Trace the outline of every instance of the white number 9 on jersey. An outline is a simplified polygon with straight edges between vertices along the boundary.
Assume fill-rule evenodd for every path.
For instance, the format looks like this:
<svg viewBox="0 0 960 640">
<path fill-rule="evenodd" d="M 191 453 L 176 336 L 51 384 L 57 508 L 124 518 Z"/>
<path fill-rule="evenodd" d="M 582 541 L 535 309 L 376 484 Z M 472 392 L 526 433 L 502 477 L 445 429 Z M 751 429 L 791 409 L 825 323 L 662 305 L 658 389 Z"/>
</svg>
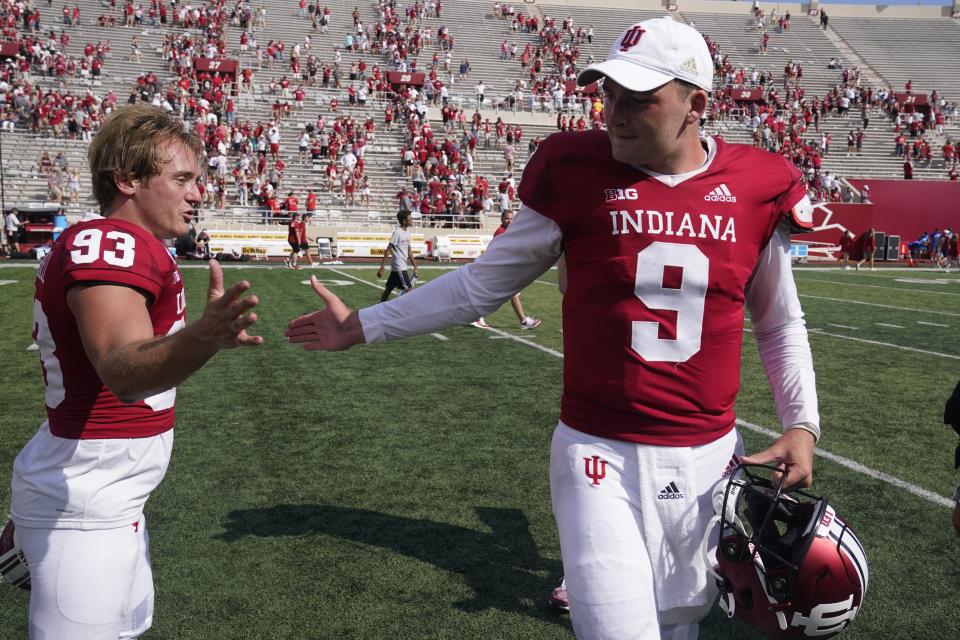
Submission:
<svg viewBox="0 0 960 640">
<path fill-rule="evenodd" d="M 72 245 L 78 248 L 71 250 L 70 255 L 72 261 L 77 264 L 90 264 L 101 258 L 108 264 L 119 267 L 131 267 L 134 263 L 135 238 L 128 233 L 115 230 L 108 231 L 105 239 L 114 241 L 112 249 L 104 249 L 101 255 L 101 247 L 103 236 L 102 230 L 94 228 L 79 232 L 74 238 Z"/>
<path fill-rule="evenodd" d="M 708 285 L 709 260 L 696 246 L 663 242 L 655 242 L 638 253 L 634 293 L 648 308 L 676 311 L 676 339 L 663 339 L 658 337 L 660 323 L 655 321 L 633 321 L 631 346 L 634 351 L 647 361 L 684 362 L 700 351 L 705 299 Z M 682 267 L 682 276 L 679 288 L 670 288 L 662 286 L 666 266 Z"/>
</svg>

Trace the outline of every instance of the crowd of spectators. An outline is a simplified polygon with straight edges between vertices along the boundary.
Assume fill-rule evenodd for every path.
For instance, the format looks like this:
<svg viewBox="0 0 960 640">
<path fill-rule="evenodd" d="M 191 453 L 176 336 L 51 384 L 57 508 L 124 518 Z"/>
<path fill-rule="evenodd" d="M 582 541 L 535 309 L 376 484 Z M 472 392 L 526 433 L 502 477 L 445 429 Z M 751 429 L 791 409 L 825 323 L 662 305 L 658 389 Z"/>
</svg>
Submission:
<svg viewBox="0 0 960 640">
<path fill-rule="evenodd" d="M 161 79 L 154 70 L 141 73 L 126 101 L 146 101 L 183 117 L 205 141 L 209 174 L 203 193 L 208 206 L 260 206 L 271 217 L 280 217 L 300 200 L 283 186 L 283 176 L 289 163 L 318 166 L 324 178 L 307 199 L 315 205 L 318 191 L 351 206 L 371 206 L 371 188 L 363 155 L 377 128 L 373 114 L 358 118 L 340 113 L 340 100 L 362 107 L 374 102 L 387 130 L 402 126 L 406 138 L 398 160 L 404 180 L 397 202 L 430 221 L 475 224 L 483 212 L 507 211 L 514 206 L 518 158 L 540 141 L 524 139 L 522 127 L 472 114 L 451 99 L 453 85 L 471 83 L 479 105 L 508 110 L 535 108 L 557 111 L 556 127 L 559 131 L 597 129 L 603 124 L 603 102 L 595 87 L 581 93 L 574 90 L 577 72 L 594 61 L 580 50 L 594 41 L 594 27 L 579 25 L 572 15 L 562 19 L 526 14 L 505 3 L 494 3 L 494 16 L 509 24 L 511 34 L 535 34 L 538 42 L 518 45 L 509 35 L 499 43 L 499 59 L 519 65 L 519 75 L 507 94 L 492 96 L 482 79 L 474 79 L 469 58 L 456 53 L 456 37 L 442 21 L 443 2 L 417 0 L 403 7 L 392 0 L 378 0 L 377 20 L 365 25 L 358 8 L 341 17 L 320 1 L 298 0 L 301 18 L 311 21 L 312 33 L 291 45 L 281 37 L 258 44 L 256 35 L 267 26 L 267 7 L 253 8 L 248 1 L 210 0 L 194 5 L 149 0 L 141 4 L 108 0 L 100 24 L 178 28 L 164 32 L 159 52 L 169 77 Z M 706 38 L 716 64 L 717 80 L 709 121 L 738 121 L 750 130 L 755 145 L 790 158 L 804 173 L 814 200 L 852 200 L 857 197 L 835 174 L 821 170 L 833 139 L 825 124 L 859 112 L 859 125 L 839 135 L 850 155 L 887 138 L 868 129 L 873 114 L 882 110 L 894 124 L 893 152 L 904 160 L 904 177 L 912 177 L 913 165 L 943 166 L 952 180 L 958 177 L 960 154 L 951 138 L 934 146 L 930 132 L 942 138 L 944 124 L 957 117 L 956 105 L 932 92 L 929 111 L 898 102 L 894 91 L 861 86 L 861 72 L 832 59 L 829 67 L 837 73 L 837 83 L 822 97 L 808 95 L 803 83 L 804 68 L 791 60 L 778 79 L 770 69 L 734 66 L 715 41 Z M 112 53 L 110 40 L 85 43 L 82 55 L 67 55 L 71 32 L 81 21 L 79 6 L 63 5 L 61 32 L 43 30 L 39 9 L 10 0 L 0 0 L 0 20 L 6 37 L 19 43 L 19 54 L 0 65 L 0 92 L 5 100 L 0 120 L 3 130 L 23 129 L 87 142 L 119 99 L 113 92 L 84 88 L 79 96 L 69 80 L 98 78 Z M 342 90 L 327 101 L 325 112 L 298 134 L 296 151 L 280 152 L 280 126 L 303 109 L 309 88 Z M 270 121 L 237 117 L 237 92 L 253 92 L 253 72 L 276 71 L 259 89 L 273 101 Z M 51 200 L 74 202 L 70 169 L 46 172 Z M 228 57 L 236 53 L 241 61 L 238 77 L 195 68 L 195 59 Z M 766 16 L 754 9 L 759 31 L 766 40 L 790 29 L 790 16 Z M 495 150 L 503 162 L 502 175 L 483 177 L 474 170 L 479 149 Z M 353 21 L 343 41 L 320 52 L 317 43 L 335 20 Z M 391 86 L 388 71 L 421 71 L 427 76 L 421 88 Z M 428 104 L 441 109 L 442 129 L 435 132 L 425 117 Z M 239 52 L 227 49 L 226 26 L 241 30 Z M 736 89 L 760 89 L 760 99 L 746 103 L 735 99 Z M 140 44 L 133 34 L 129 59 L 140 61 Z M 56 89 L 41 88 L 51 77 L 59 81 Z"/>
<path fill-rule="evenodd" d="M 709 121 L 738 121 L 750 131 L 754 145 L 787 157 L 803 172 L 807 180 L 809 195 L 816 201 L 855 201 L 857 194 L 831 173 L 822 171 L 823 159 L 831 152 L 832 136 L 827 127 L 829 121 L 840 127 L 848 124 L 852 114 L 857 114 L 858 125 L 840 134 L 846 143 L 845 153 L 850 156 L 863 154 L 865 145 L 879 143 L 880 135 L 867 133 L 870 122 L 877 110 L 885 113 L 893 122 L 897 155 L 904 158 L 904 178 L 912 178 L 914 162 L 933 163 L 933 152 L 924 132 L 935 126 L 938 134 L 943 136 L 943 123 L 957 113 L 955 105 L 946 103 L 935 90 L 930 95 L 930 109 L 925 115 L 916 110 L 912 104 L 902 105 L 897 101 L 897 94 L 889 88 L 877 89 L 862 85 L 861 72 L 857 66 L 845 67 L 835 58 L 826 66 L 837 73 L 837 82 L 823 97 L 808 94 L 803 84 L 804 70 L 799 62 L 789 59 L 782 71 L 781 82 L 777 82 L 773 72 L 760 66 L 736 67 L 715 40 L 707 36 L 707 42 L 715 63 L 716 89 L 708 116 Z M 758 29 L 767 41 L 770 34 L 763 25 L 773 23 L 780 34 L 789 30 L 789 14 L 772 19 L 754 5 L 753 14 Z M 941 149 L 944 165 L 951 179 L 956 179 L 957 168 L 956 147 L 948 138 Z M 750 99 L 737 100 L 748 88 Z M 912 88 L 909 82 L 904 91 L 909 95 Z M 765 44 L 761 44 L 757 52 L 762 54 Z"/>
</svg>

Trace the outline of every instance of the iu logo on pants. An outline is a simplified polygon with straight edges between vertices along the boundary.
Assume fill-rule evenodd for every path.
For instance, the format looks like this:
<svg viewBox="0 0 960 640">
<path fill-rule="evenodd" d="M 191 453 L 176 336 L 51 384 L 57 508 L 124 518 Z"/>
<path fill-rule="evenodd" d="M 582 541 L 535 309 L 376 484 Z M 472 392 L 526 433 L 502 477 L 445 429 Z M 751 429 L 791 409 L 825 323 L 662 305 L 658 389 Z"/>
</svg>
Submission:
<svg viewBox="0 0 960 640">
<path fill-rule="evenodd" d="M 600 482 L 605 476 L 607 461 L 601 460 L 599 456 L 593 455 L 595 456 L 583 458 L 585 462 L 585 476 L 592 480 L 593 485 L 599 485 Z"/>
</svg>

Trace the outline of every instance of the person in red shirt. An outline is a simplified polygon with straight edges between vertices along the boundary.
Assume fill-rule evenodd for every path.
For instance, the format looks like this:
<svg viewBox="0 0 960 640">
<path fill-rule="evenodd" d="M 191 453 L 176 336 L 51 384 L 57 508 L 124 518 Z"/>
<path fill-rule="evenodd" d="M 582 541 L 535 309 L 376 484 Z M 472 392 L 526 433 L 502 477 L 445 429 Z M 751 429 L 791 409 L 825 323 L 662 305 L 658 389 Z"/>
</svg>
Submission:
<svg viewBox="0 0 960 640">
<path fill-rule="evenodd" d="M 944 267 L 946 272 L 949 273 L 951 264 L 952 263 L 960 270 L 960 234 L 953 232 L 950 236 L 948 243 L 948 249 L 946 262 Z"/>
<path fill-rule="evenodd" d="M 874 255 L 877 247 L 876 242 L 875 230 L 871 227 L 863 237 L 862 240 L 862 252 L 861 259 L 855 264 L 855 268 L 858 272 L 865 261 L 869 261 L 870 267 L 870 271 L 875 271 L 874 259 Z"/>
<path fill-rule="evenodd" d="M 79 639 L 139 637 L 152 625 L 154 590 L 144 505 L 165 474 L 172 451 L 176 386 L 197 371 L 220 350 L 262 344 L 262 339 L 246 333 L 256 320 L 256 296 L 241 297 L 250 286 L 245 280 L 225 290 L 222 269 L 212 260 L 206 306 L 196 321 L 186 324 L 184 283 L 164 241 L 187 234 L 202 200 L 198 187 L 203 142 L 161 109 L 141 104 L 117 108 L 108 116 L 89 147 L 92 188 L 101 212 L 65 229 L 38 268 L 34 306 L 34 334 L 44 375 L 46 419 L 13 463 L 11 518 L 30 573 L 29 635 L 35 637 Z"/>
<path fill-rule="evenodd" d="M 855 247 L 854 240 L 855 236 L 850 230 L 843 232 L 838 244 L 842 262 L 842 270 L 849 270 L 849 263 Z"/>
<path fill-rule="evenodd" d="M 714 515 L 712 493 L 740 463 L 775 465 L 784 492 L 811 484 L 814 447 L 821 433 L 812 358 L 790 261 L 790 229 L 812 229 L 813 213 L 802 174 L 785 157 L 700 134 L 700 119 L 705 115 L 714 78 L 713 60 L 702 35 L 684 22 L 655 17 L 629 27 L 610 48 L 609 58 L 580 72 L 580 87 L 604 79 L 606 131 L 555 133 L 528 159 L 519 188 L 520 209 L 514 222 L 475 262 L 441 276 L 399 298 L 354 312 L 315 279 L 311 282 L 325 308 L 290 321 L 285 335 L 308 350 L 343 350 L 352 346 L 436 332 L 493 311 L 565 257 L 568 278 L 563 301 L 563 393 L 551 450 L 550 485 L 575 635 L 582 638 L 659 637 L 694 638 L 716 595 L 700 543 Z M 736 428 L 735 401 L 739 388 L 744 320 L 747 310 L 784 432 L 765 450 L 748 457 Z M 860 602 L 839 610 L 849 621 Z"/>
<path fill-rule="evenodd" d="M 283 262 L 286 266 L 292 269 L 300 269 L 298 261 L 302 254 L 308 259 L 310 266 L 314 266 L 314 261 L 310 251 L 308 236 L 306 229 L 307 224 L 304 214 L 298 212 L 294 210 L 291 214 L 288 226 L 288 243 L 291 248 L 290 256 Z"/>
<path fill-rule="evenodd" d="M 287 197 L 285 198 L 284 205 L 287 211 L 294 213 L 298 211 L 299 200 L 295 195 L 293 191 L 289 191 Z"/>
</svg>

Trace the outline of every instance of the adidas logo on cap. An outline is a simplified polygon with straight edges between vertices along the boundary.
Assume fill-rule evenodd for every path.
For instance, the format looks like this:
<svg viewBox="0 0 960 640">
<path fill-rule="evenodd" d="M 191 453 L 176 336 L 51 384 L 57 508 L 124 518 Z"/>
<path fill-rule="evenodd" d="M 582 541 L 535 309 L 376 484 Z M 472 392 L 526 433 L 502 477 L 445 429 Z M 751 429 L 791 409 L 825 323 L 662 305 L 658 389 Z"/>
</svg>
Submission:
<svg viewBox="0 0 960 640">
<path fill-rule="evenodd" d="M 733 195 L 725 184 L 721 184 L 703 197 L 705 201 L 718 202 L 725 202 L 736 203 L 738 199 Z"/>
<path fill-rule="evenodd" d="M 661 490 L 657 498 L 661 500 L 683 499 L 685 495 L 678 487 L 674 481 L 671 481 L 665 488 Z"/>
</svg>

